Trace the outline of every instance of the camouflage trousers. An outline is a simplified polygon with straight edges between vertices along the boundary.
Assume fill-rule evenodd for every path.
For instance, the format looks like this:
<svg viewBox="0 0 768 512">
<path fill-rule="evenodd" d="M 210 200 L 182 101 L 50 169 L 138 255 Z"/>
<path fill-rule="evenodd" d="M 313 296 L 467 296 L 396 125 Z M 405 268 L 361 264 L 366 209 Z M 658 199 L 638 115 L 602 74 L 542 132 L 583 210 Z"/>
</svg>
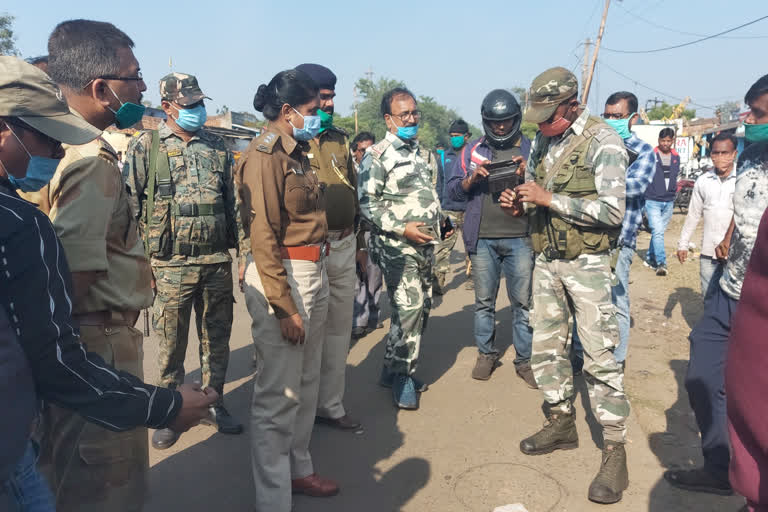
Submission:
<svg viewBox="0 0 768 512">
<path fill-rule="evenodd" d="M 159 385 L 174 388 L 183 383 L 185 375 L 184 361 L 187 348 L 191 313 L 193 306 L 195 311 L 197 332 L 199 340 L 199 355 L 203 387 L 210 386 L 222 396 L 230 352 L 229 344 L 233 318 L 233 287 L 231 262 L 199 265 L 171 266 L 157 266 L 153 268 L 156 281 L 156 295 L 153 307 L 153 328 L 160 341 L 158 353 L 158 365 L 160 370 Z"/>
<path fill-rule="evenodd" d="M 87 422 L 79 414 L 54 406 L 50 406 L 45 419 L 42 458 L 51 464 L 45 468 L 56 500 L 56 510 L 60 512 L 136 512 L 142 510 L 147 493 L 147 476 L 149 464 L 147 428 L 138 428 L 124 432 L 113 432 Z M 89 352 L 93 352 L 118 369 L 143 379 L 143 365 L 142 332 L 128 326 L 109 327 L 82 325 L 81 330 L 81 341 L 86 345 Z"/>
<path fill-rule="evenodd" d="M 386 343 L 384 365 L 393 373 L 410 375 L 415 371 L 418 361 L 422 335 L 426 328 L 432 302 L 432 282 L 433 246 L 417 247 L 402 247 L 403 242 L 394 242 L 373 234 L 369 253 L 373 260 L 381 269 L 386 286 L 391 308 L 391 324 Z"/>
<path fill-rule="evenodd" d="M 584 350 L 584 370 L 593 412 L 603 427 L 605 440 L 624 442 L 626 429 L 625 422 L 629 412 L 629 403 L 624 393 L 622 372 L 612 353 L 619 341 L 618 324 L 611 294 L 610 256 L 606 255 L 583 254 L 573 260 L 560 260 L 548 261 L 542 254 L 537 257 L 533 274 L 533 310 L 531 314 L 533 331 L 531 366 L 537 383 L 551 409 L 565 413 L 571 413 L 574 391 L 572 370 L 570 361 L 571 341 L 569 334 L 569 317 L 574 315 Z"/>
<path fill-rule="evenodd" d="M 438 244 L 435 250 L 433 272 L 434 278 L 441 287 L 445 285 L 445 278 L 450 268 L 450 256 L 459 236 L 459 232 L 463 225 L 464 211 L 444 211 L 450 218 L 454 228 L 454 233 Z"/>
</svg>

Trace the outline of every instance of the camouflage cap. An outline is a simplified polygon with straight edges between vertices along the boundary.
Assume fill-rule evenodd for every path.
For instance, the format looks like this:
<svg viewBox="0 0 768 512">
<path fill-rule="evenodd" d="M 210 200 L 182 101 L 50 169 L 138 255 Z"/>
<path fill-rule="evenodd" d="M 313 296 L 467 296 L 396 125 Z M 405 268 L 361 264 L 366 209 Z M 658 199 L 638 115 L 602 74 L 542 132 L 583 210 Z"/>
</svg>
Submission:
<svg viewBox="0 0 768 512">
<path fill-rule="evenodd" d="M 524 116 L 525 121 L 536 123 L 541 123 L 550 118 L 558 106 L 564 101 L 578 94 L 578 81 L 574 74 L 562 67 L 554 67 L 543 72 L 534 79 L 530 87 L 528 103 Z"/>
<path fill-rule="evenodd" d="M 100 136 L 102 132 L 71 111 L 60 89 L 47 74 L 31 64 L 15 57 L 7 56 L 0 56 L 0 117 L 16 117 L 36 130 L 60 142 L 73 145 L 82 145 Z"/>
<path fill-rule="evenodd" d="M 212 99 L 204 95 L 199 86 L 196 77 L 192 75 L 177 72 L 173 72 L 161 78 L 159 86 L 161 99 L 169 101 L 174 101 L 184 107 L 191 105 L 205 99 Z"/>
</svg>

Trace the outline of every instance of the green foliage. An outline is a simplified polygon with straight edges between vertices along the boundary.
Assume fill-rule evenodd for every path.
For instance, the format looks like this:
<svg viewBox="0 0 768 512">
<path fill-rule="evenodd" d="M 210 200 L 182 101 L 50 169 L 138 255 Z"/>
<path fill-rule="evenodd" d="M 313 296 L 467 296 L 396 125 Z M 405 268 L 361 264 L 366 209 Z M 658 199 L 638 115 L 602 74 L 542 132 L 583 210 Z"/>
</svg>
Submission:
<svg viewBox="0 0 768 512">
<path fill-rule="evenodd" d="M 647 111 L 647 114 L 650 120 L 655 120 L 670 119 L 676 106 L 677 105 L 671 105 L 663 101 L 662 104 L 655 107 Z M 689 120 L 695 117 L 696 113 L 695 109 L 684 109 L 682 113 L 682 118 Z"/>
<path fill-rule="evenodd" d="M 387 131 L 386 124 L 380 112 L 381 101 L 385 93 L 392 88 L 406 86 L 402 81 L 385 78 L 381 78 L 376 81 L 361 79 L 356 83 L 356 87 L 363 99 L 358 105 L 358 131 L 368 131 L 374 134 L 377 140 L 382 139 Z M 437 102 L 434 98 L 427 96 L 421 96 L 417 98 L 419 108 L 422 112 L 419 131 L 419 141 L 428 148 L 433 148 L 439 143 L 449 146 L 450 141 L 448 130 L 451 123 L 460 117 L 455 111 Z M 334 118 L 334 124 L 348 132 L 352 138 L 355 134 L 354 115 L 348 116 L 341 116 L 337 114 Z M 478 128 L 470 124 L 472 137 L 478 137 L 483 132 Z"/>
<path fill-rule="evenodd" d="M 20 54 L 16 48 L 15 43 L 15 38 L 12 25 L 14 17 L 6 14 L 7 15 L 0 15 L 0 55 L 20 56 Z"/>
<path fill-rule="evenodd" d="M 528 122 L 523 122 L 521 125 L 521 131 L 529 140 L 533 141 L 535 137 L 538 130 L 538 125 L 534 123 Z"/>
</svg>

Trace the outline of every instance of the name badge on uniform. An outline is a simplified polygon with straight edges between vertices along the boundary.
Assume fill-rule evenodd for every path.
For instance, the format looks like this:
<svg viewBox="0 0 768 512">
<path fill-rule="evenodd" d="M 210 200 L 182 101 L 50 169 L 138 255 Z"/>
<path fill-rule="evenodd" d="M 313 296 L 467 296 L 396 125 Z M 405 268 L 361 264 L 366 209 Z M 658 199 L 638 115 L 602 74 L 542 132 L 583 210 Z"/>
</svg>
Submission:
<svg viewBox="0 0 768 512">
<path fill-rule="evenodd" d="M 307 158 L 311 159 L 315 158 L 314 157 L 313 153 L 307 153 Z"/>
<path fill-rule="evenodd" d="M 182 151 L 177 149 L 178 150 L 172 150 L 167 153 L 169 157 L 173 157 L 180 156 L 182 155 Z"/>
</svg>

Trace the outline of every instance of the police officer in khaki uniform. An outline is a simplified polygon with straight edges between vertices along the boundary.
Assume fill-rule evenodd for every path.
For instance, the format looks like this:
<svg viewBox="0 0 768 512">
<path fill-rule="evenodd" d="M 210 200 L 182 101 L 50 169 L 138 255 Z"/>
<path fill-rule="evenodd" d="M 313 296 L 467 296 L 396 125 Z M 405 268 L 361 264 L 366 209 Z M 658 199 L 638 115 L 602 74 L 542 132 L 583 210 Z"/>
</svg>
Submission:
<svg viewBox="0 0 768 512">
<path fill-rule="evenodd" d="M 362 425 L 346 413 L 343 403 L 346 367 L 352 330 L 355 287 L 357 281 L 356 262 L 364 269 L 367 256 L 362 236 L 356 237 L 356 219 L 358 211 L 356 186 L 357 182 L 354 161 L 350 153 L 346 132 L 333 126 L 333 118 L 336 77 L 330 69 L 317 64 L 301 64 L 295 68 L 304 72 L 311 77 L 319 89 L 321 126 L 319 134 L 310 141 L 309 162 L 325 187 L 326 203 L 326 212 L 330 250 L 326 264 L 329 283 L 329 301 L 325 342 L 323 348 L 317 416 L 317 421 L 342 430 L 356 430 Z"/>
<path fill-rule="evenodd" d="M 229 345 L 233 316 L 232 260 L 228 249 L 238 247 L 233 176 L 233 159 L 223 140 L 203 127 L 207 117 L 203 93 L 195 76 L 174 72 L 160 79 L 160 94 L 167 119 L 159 124 L 158 129 L 139 132 L 131 139 L 126 152 L 126 183 L 130 193 L 133 213 L 140 222 L 141 233 L 151 260 L 157 292 L 153 308 L 154 329 L 160 341 L 158 353 L 159 385 L 175 389 L 182 384 L 185 376 L 184 363 L 188 339 L 192 307 L 196 312 L 202 384 L 213 388 L 222 397 L 229 359 Z M 211 408 L 209 419 L 204 422 L 213 425 L 224 434 L 241 434 L 242 426 L 226 410 L 222 400 Z M 165 449 L 175 444 L 179 434 L 171 429 L 155 431 L 151 444 L 158 449 Z"/>
<path fill-rule="evenodd" d="M 242 205 L 241 217 L 250 234 L 252 256 L 248 258 L 244 274 L 244 289 L 247 307 L 252 318 L 252 334 L 257 354 L 251 414 L 252 464 L 256 494 L 255 507 L 256 512 L 290 512 L 292 492 L 321 497 L 338 493 L 338 484 L 315 474 L 309 447 L 318 397 L 321 360 L 329 295 L 326 262 L 328 251 L 324 188 L 308 157 L 310 140 L 318 134 L 321 119 L 316 115 L 319 104 L 317 87 L 308 75 L 297 70 L 279 72 L 267 85 L 260 85 L 254 99 L 255 110 L 261 111 L 269 122 L 263 133 L 254 139 L 240 160 L 236 171 Z"/>
<path fill-rule="evenodd" d="M 116 152 L 107 142 L 100 138 L 82 146 L 65 146 L 66 155 L 58 167 L 41 208 L 46 209 L 60 238 L 71 269 L 74 288 L 73 315 L 80 326 L 82 343 L 117 368 L 142 378 L 142 333 L 133 328 L 140 311 L 152 304 L 151 271 L 117 164 Z M 46 440 L 52 459 L 51 483 L 57 494 L 57 511 L 140 511 L 145 498 L 148 461 L 147 431 L 143 428 L 122 432 L 112 432 L 89 423 L 74 413 L 53 407 Z M 74 20 L 60 23 L 49 37 L 49 74 L 60 86 L 72 110 L 98 129 L 103 130 L 112 124 L 125 129 L 139 121 L 144 110 L 140 103 L 145 84 L 132 51 L 133 40 L 111 24 L 85 20 Z"/>
</svg>

